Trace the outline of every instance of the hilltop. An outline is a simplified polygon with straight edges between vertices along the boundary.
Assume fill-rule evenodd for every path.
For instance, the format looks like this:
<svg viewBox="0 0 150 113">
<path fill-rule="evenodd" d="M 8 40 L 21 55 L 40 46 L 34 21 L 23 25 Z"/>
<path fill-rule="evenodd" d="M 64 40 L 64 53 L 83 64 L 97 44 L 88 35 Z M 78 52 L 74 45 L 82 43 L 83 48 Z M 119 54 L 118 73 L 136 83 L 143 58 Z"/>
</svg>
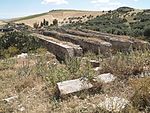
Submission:
<svg viewBox="0 0 150 113">
<path fill-rule="evenodd" d="M 15 19 L 14 21 L 13 19 L 13 22 L 18 23 L 25 23 L 25 24 L 30 26 L 32 27 L 34 23 L 38 23 L 40 24 L 43 20 L 44 19 L 46 20 L 51 24 L 55 18 L 56 19 L 58 20 L 60 25 L 64 23 L 68 23 L 69 22 L 69 18 L 76 17 L 81 17 L 87 15 L 85 16 L 90 16 L 90 15 L 94 17 L 97 17 L 95 16 L 105 14 L 105 12 L 97 11 L 89 11 L 73 10 L 54 10 L 44 13 L 33 15 L 25 17 Z M 86 21 L 86 19 L 82 20 L 85 21 Z"/>
<path fill-rule="evenodd" d="M 5 25 L 7 23 L 1 20 L 0 21 L 0 25 Z"/>
</svg>

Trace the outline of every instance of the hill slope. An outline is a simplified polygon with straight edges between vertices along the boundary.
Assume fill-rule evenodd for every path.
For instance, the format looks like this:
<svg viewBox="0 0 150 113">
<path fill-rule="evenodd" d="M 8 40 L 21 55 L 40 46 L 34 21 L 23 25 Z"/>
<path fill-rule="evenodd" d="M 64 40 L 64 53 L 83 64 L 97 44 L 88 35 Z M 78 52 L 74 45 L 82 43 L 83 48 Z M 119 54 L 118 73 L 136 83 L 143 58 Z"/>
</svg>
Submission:
<svg viewBox="0 0 150 113">
<path fill-rule="evenodd" d="M 0 25 L 2 25 L 7 24 L 5 22 L 0 20 Z"/>
<path fill-rule="evenodd" d="M 70 24 L 64 27 L 85 29 L 89 29 L 98 31 L 110 33 L 120 35 L 129 35 L 137 37 L 140 37 L 144 35 L 144 33 L 145 29 L 150 28 L 150 10 L 143 10 L 135 9 L 127 7 L 122 7 L 112 11 L 110 11 L 106 14 L 99 16 L 96 17 L 96 18 L 86 21 L 88 22 L 80 23 Z"/>
<path fill-rule="evenodd" d="M 105 13 L 106 12 L 96 11 L 86 11 L 70 10 L 55 10 L 45 13 L 34 15 L 22 18 L 20 18 L 13 21 L 16 23 L 25 23 L 25 24 L 30 26 L 32 27 L 34 23 L 39 23 L 43 21 L 44 18 L 46 20 L 51 24 L 55 18 L 56 19 L 59 21 L 59 25 L 61 25 L 63 23 L 68 23 L 69 19 L 69 18 L 76 17 L 81 17 L 87 15 L 85 16 L 89 16 L 91 15 L 92 17 L 96 17 L 97 15 L 101 15 Z M 85 21 L 86 21 L 86 19 L 82 20 Z"/>
</svg>

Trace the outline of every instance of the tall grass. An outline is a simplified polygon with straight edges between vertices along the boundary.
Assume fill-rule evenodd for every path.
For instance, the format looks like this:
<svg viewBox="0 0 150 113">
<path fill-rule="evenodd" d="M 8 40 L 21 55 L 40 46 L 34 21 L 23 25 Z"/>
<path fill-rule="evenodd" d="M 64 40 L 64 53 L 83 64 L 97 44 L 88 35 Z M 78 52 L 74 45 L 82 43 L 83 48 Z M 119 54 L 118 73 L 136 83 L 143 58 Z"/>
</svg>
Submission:
<svg viewBox="0 0 150 113">
<path fill-rule="evenodd" d="M 19 68 L 15 69 L 16 75 L 14 76 L 19 76 L 18 79 L 20 77 L 22 81 L 17 83 L 16 87 L 15 85 L 15 90 L 19 93 L 29 88 L 33 88 L 36 80 L 36 78 L 42 78 L 42 83 L 43 81 L 47 85 L 47 89 L 51 90 L 48 92 L 50 96 L 49 98 L 51 99 L 53 94 L 54 94 L 56 84 L 59 82 L 67 80 L 75 79 L 83 77 L 83 78 L 86 77 L 91 82 L 96 74 L 93 70 L 93 69 L 89 61 L 89 59 L 92 59 L 92 54 L 88 53 L 88 55 L 86 55 L 87 59 L 78 58 L 66 59 L 66 64 L 62 63 L 63 64 L 52 62 L 49 56 L 48 58 L 44 52 L 42 55 L 38 55 L 33 57 L 29 57 L 26 63 L 25 63 L 21 66 Z M 131 86 L 134 93 L 130 101 L 130 106 L 127 106 L 125 110 L 124 110 L 119 113 L 136 113 L 140 111 L 150 112 L 150 79 L 149 77 L 143 78 L 136 78 L 135 80 L 135 76 L 140 75 L 145 72 L 149 73 L 150 71 L 150 51 L 135 51 L 128 54 L 121 53 L 117 53 L 116 55 L 109 57 L 106 58 L 100 57 L 101 61 L 100 65 L 103 69 L 99 72 L 102 73 L 111 73 L 115 75 L 121 80 L 125 80 L 129 81 L 127 83 Z M 14 65 L 16 64 L 16 60 L 9 60 L 8 59 L 0 61 L 0 71 L 5 70 L 14 69 Z M 70 110 L 73 112 L 86 112 L 105 113 L 109 113 L 109 112 L 98 107 L 92 108 L 84 108 L 80 107 L 80 108 Z M 61 108 L 61 103 L 55 100 L 53 100 L 54 105 L 53 106 L 53 110 Z M 82 95 L 83 93 L 85 94 L 89 94 L 86 92 L 84 92 L 78 95 L 84 99 L 88 96 L 86 95 Z M 99 60 L 99 56 L 94 55 L 94 59 Z M 34 64 L 30 65 L 30 60 L 34 60 Z M 101 94 L 100 90 L 99 93 L 95 92 L 92 93 L 94 93 Z M 99 85 L 97 84 L 92 84 L 95 85 Z M 130 81 L 127 80 L 129 79 Z"/>
<path fill-rule="evenodd" d="M 103 68 L 101 72 L 102 73 L 108 73 L 108 72 L 116 75 L 120 78 L 128 78 L 129 76 L 133 76 L 140 75 L 140 74 L 150 70 L 150 51 L 135 51 L 127 54 L 121 53 L 117 53 L 116 55 L 106 59 L 105 58 L 101 64 L 102 68 Z"/>
</svg>

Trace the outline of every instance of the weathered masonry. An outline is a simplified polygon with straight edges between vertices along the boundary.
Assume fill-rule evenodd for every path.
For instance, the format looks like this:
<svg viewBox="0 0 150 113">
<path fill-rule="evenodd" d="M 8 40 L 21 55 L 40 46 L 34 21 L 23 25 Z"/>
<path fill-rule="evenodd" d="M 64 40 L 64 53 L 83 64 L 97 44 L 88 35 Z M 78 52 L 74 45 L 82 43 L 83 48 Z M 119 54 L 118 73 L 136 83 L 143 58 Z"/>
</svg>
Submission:
<svg viewBox="0 0 150 113">
<path fill-rule="evenodd" d="M 100 39 L 92 38 L 87 38 L 79 36 L 72 35 L 65 33 L 58 32 L 56 31 L 47 31 L 42 34 L 44 35 L 54 37 L 58 39 L 59 40 L 70 42 L 81 46 L 84 52 L 90 51 L 91 52 L 98 54 L 99 52 L 103 54 L 106 54 L 110 52 L 112 47 L 112 43 L 111 45 L 110 43 Z"/>
<path fill-rule="evenodd" d="M 52 53 L 57 57 L 62 60 L 64 60 L 69 57 L 71 58 L 75 56 L 81 56 L 83 52 L 82 48 L 78 45 L 73 44 L 69 42 L 60 41 L 51 37 L 45 36 L 38 34 L 32 34 L 32 36 L 35 36 L 39 38 L 43 45 L 47 47 L 48 51 Z"/>
</svg>

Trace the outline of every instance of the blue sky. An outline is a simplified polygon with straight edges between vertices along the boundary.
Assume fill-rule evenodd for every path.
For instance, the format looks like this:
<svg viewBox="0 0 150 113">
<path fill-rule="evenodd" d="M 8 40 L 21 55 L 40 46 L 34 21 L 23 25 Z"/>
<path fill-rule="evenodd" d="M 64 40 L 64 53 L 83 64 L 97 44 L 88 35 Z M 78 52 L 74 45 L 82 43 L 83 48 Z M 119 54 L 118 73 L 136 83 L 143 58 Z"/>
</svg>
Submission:
<svg viewBox="0 0 150 113">
<path fill-rule="evenodd" d="M 88 10 L 112 10 L 122 6 L 128 6 L 141 9 L 150 9 L 150 0 L 0 0 L 0 19 L 11 18 L 19 17 L 24 16 L 25 16 L 38 13 L 46 12 L 53 9 L 71 9 Z"/>
</svg>

